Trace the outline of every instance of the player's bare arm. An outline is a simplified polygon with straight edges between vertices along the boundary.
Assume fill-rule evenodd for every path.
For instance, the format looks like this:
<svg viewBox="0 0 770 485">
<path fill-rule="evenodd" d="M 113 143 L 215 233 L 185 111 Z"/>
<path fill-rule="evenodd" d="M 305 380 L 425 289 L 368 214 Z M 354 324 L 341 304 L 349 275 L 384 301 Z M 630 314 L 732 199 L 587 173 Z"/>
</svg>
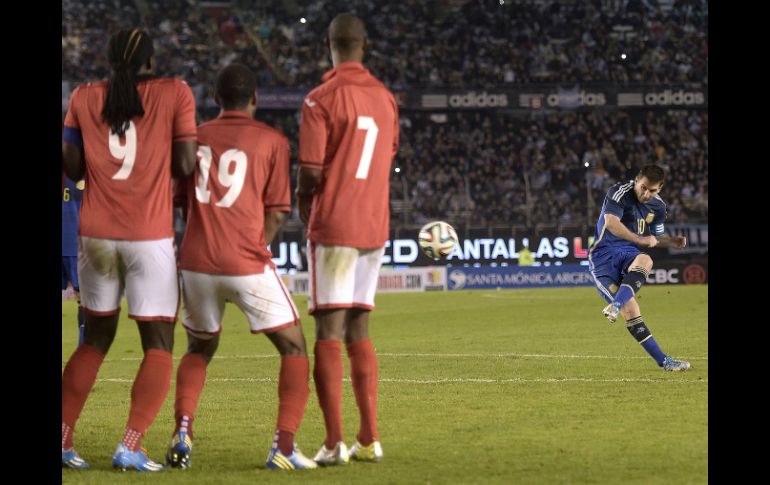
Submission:
<svg viewBox="0 0 770 485">
<path fill-rule="evenodd" d="M 687 243 L 685 236 L 657 236 L 658 243 L 658 247 L 667 248 L 671 248 L 680 249 L 685 247 Z"/>
<path fill-rule="evenodd" d="M 266 211 L 264 215 L 264 234 L 265 240 L 268 245 L 271 243 L 284 221 L 287 213 L 276 211 Z"/>
<path fill-rule="evenodd" d="M 178 179 L 185 178 L 193 172 L 197 159 L 196 150 L 197 152 L 197 141 L 193 140 L 187 141 L 175 142 L 173 143 L 172 154 L 173 159 L 172 164 L 172 173 L 173 177 Z"/>
<path fill-rule="evenodd" d="M 614 235 L 621 238 L 643 247 L 655 247 L 658 243 L 658 239 L 654 236 L 641 236 L 632 232 L 626 226 L 625 227 L 617 216 L 610 214 L 605 214 L 604 216 L 606 229 L 610 231 Z"/>
<path fill-rule="evenodd" d="M 300 218 L 304 225 L 308 223 L 310 216 L 312 204 L 312 200 L 321 177 L 321 170 L 304 167 L 300 167 L 298 175 L 298 183 L 296 191 L 298 207 Z"/>
<path fill-rule="evenodd" d="M 72 180 L 81 180 L 85 174 L 85 161 L 83 151 L 77 146 L 67 142 L 62 142 L 62 149 L 63 167 L 66 175 Z"/>
</svg>

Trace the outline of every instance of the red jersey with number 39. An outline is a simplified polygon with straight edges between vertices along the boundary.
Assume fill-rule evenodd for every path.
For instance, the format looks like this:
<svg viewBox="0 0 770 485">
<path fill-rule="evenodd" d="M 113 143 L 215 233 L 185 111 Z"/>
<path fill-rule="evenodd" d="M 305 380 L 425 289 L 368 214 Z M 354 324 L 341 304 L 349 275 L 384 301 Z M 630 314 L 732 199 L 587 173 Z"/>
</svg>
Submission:
<svg viewBox="0 0 770 485">
<path fill-rule="evenodd" d="M 266 266 L 274 267 L 264 236 L 264 213 L 274 211 L 289 212 L 291 208 L 289 165 L 289 147 L 287 138 L 276 130 L 239 111 L 225 111 L 216 119 L 198 126 L 198 164 L 186 187 L 188 200 L 188 221 L 181 249 L 180 269 L 222 275 L 246 275 L 263 273 Z"/>
<path fill-rule="evenodd" d="M 180 79 L 163 77 L 137 81 L 137 88 L 145 113 L 142 117 L 135 117 L 123 136 L 114 135 L 101 116 L 108 84 L 104 81 L 80 85 L 73 91 L 64 122 L 65 127 L 80 130 L 86 164 L 86 183 L 80 216 L 79 235 L 116 240 L 154 240 L 173 237 L 172 189 L 171 176 L 173 142 L 196 140 L 196 127 L 194 98 L 188 85 Z"/>
<path fill-rule="evenodd" d="M 321 169 L 321 180 L 313 201 L 307 238 L 320 244 L 372 249 L 382 247 L 389 237 L 389 183 L 391 163 L 398 149 L 399 125 L 397 104 L 391 92 L 360 63 L 351 61 L 340 64 L 323 76 L 323 83 L 308 94 L 302 106 L 300 129 L 299 156 L 302 167 Z"/>
</svg>

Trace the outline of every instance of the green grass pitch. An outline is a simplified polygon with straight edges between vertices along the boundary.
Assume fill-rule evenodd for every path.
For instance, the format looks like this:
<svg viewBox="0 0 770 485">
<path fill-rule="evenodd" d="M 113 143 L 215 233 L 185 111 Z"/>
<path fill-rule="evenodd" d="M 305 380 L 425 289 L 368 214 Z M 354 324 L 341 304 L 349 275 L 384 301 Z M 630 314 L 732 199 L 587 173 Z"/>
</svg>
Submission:
<svg viewBox="0 0 770 485">
<path fill-rule="evenodd" d="M 76 449 L 93 467 L 86 471 L 62 470 L 62 483 L 244 484 L 263 483 L 515 483 L 519 484 L 708 483 L 708 286 L 693 286 L 648 286 L 638 295 L 646 323 L 665 352 L 692 362 L 691 371 L 674 374 L 661 371 L 625 330 L 622 320 L 610 325 L 600 312 L 605 304 L 593 288 L 439 292 L 378 295 L 369 325 L 380 365 L 379 424 L 385 459 L 380 464 L 352 463 L 346 467 L 279 473 L 263 467 L 276 423 L 278 355 L 264 336 L 251 335 L 240 312 L 232 305 L 227 308 L 219 352 L 212 362 L 196 419 L 192 469 L 170 470 L 149 476 L 133 472 L 122 474 L 111 469 L 111 454 L 121 438 L 128 411 L 130 387 L 142 356 L 135 324 L 123 314 L 117 336 L 74 433 Z M 174 380 L 168 398 L 143 443 L 153 460 L 162 461 L 172 431 Z M 296 442 L 311 459 L 324 438 L 322 418 L 311 377 L 311 395 Z M 343 394 L 343 414 L 346 443 L 353 444 L 359 418 L 349 381 L 347 357 L 343 357 L 346 377 Z M 62 368 L 76 346 L 75 303 L 62 301 Z M 312 370 L 313 320 L 306 313 L 306 297 L 297 297 L 309 350 Z M 177 323 L 174 368 L 186 349 L 186 335 Z"/>
</svg>

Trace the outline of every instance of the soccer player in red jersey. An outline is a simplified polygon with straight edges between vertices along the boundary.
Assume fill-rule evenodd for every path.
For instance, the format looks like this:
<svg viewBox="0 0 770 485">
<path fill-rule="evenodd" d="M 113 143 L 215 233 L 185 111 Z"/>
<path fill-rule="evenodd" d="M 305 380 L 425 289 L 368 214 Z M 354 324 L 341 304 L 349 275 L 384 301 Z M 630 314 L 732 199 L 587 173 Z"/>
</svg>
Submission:
<svg viewBox="0 0 770 485">
<path fill-rule="evenodd" d="M 368 461 L 382 460 L 376 416 L 378 370 L 375 351 L 368 334 L 369 313 L 374 307 L 374 297 L 385 244 L 389 236 L 389 182 L 391 163 L 397 151 L 399 136 L 399 123 L 397 105 L 393 94 L 361 64 L 367 42 L 363 20 L 347 13 L 336 15 L 329 27 L 327 40 L 334 68 L 323 76 L 323 83 L 308 94 L 302 106 L 299 149 L 300 167 L 297 192 L 300 217 L 307 226 L 307 249 L 310 283 L 309 312 L 316 320 L 315 364 L 313 374 L 326 428 L 325 442 L 313 460 L 323 465 L 344 464 L 351 458 Z M 356 443 L 348 450 L 343 440 L 341 412 L 341 394 L 343 370 L 340 341 L 344 338 L 350 363 L 352 384 L 360 415 L 360 425 Z"/>
<path fill-rule="evenodd" d="M 172 369 L 173 334 L 179 302 L 179 294 L 172 223 L 172 176 L 183 177 L 191 173 L 195 165 L 196 135 L 194 100 L 190 87 L 178 79 L 151 76 L 153 44 L 147 33 L 139 29 L 121 31 L 111 37 L 108 48 L 108 58 L 112 71 L 109 81 L 82 84 L 73 91 L 64 123 L 62 150 L 64 171 L 73 180 L 85 179 L 88 189 L 84 193 L 80 215 L 78 262 L 81 300 L 86 316 L 83 345 L 70 357 L 62 375 L 62 467 L 85 468 L 89 465 L 73 449 L 73 430 L 116 333 L 122 296 L 125 291 L 129 317 L 137 321 L 144 357 L 132 386 L 130 412 L 124 435 L 113 456 L 113 468 L 147 471 L 163 470 L 162 465 L 153 462 L 141 448 L 142 437 L 154 420 L 168 392 Z"/>
<path fill-rule="evenodd" d="M 192 443 L 192 423 L 205 382 L 207 366 L 219 345 L 222 319 L 227 301 L 239 307 L 246 316 L 252 333 L 265 333 L 281 354 L 281 366 L 278 385 L 279 405 L 274 445 L 268 454 L 267 467 L 275 469 L 317 468 L 316 463 L 303 455 L 294 445 L 294 436 L 303 416 L 310 391 L 308 385 L 309 363 L 297 309 L 276 270 L 267 246 L 276 234 L 290 209 L 289 146 L 287 138 L 276 130 L 253 119 L 257 104 L 256 91 L 256 75 L 244 65 L 233 63 L 221 70 L 217 77 L 215 98 L 222 110 L 216 119 L 198 126 L 198 164 L 187 184 L 188 220 L 180 253 L 184 302 L 183 323 L 188 333 L 188 350 L 178 367 L 175 406 L 176 424 L 166 462 L 174 468 L 189 468 Z"/>
</svg>

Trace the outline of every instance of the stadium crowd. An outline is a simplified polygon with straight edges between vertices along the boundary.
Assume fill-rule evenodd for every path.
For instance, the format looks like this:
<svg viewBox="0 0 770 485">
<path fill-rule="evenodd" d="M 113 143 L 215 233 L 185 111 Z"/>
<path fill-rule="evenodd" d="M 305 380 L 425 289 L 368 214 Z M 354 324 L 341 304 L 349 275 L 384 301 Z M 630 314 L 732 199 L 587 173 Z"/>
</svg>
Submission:
<svg viewBox="0 0 770 485">
<path fill-rule="evenodd" d="M 553 113 L 538 117 L 512 118 L 484 112 L 450 114 L 446 117 L 420 113 L 402 114 L 402 124 L 411 125 L 411 129 L 402 129 L 402 147 L 397 160 L 401 170 L 398 175 L 412 204 L 414 221 L 420 223 L 445 213 L 447 208 L 476 226 L 494 225 L 558 223 L 564 225 L 589 225 L 600 207 L 588 207 L 589 203 L 600 204 L 607 188 L 614 183 L 632 179 L 640 166 L 652 162 L 662 165 L 669 175 L 662 197 L 668 202 L 669 222 L 705 221 L 708 215 L 708 113 L 694 111 L 646 112 L 581 112 Z M 391 196 L 396 200 L 403 197 L 395 193 Z"/>
<path fill-rule="evenodd" d="M 579 83 L 596 82 L 631 83 L 708 83 L 708 4 L 703 0 L 681 0 L 659 3 L 645 0 L 596 0 L 592 2 L 568 2 L 555 0 L 525 1 L 474 0 L 465 2 L 407 0 L 400 2 L 330 0 L 315 2 L 309 8 L 290 10 L 285 2 L 234 1 L 226 8 L 202 8 L 199 2 L 150 0 L 135 3 L 130 0 L 62 1 L 63 76 L 76 81 L 103 77 L 108 70 L 100 48 L 110 30 L 142 23 L 157 41 L 158 64 L 171 74 L 183 76 L 192 86 L 210 86 L 212 72 L 234 60 L 251 66 L 260 73 L 260 86 L 311 87 L 330 66 L 322 41 L 323 31 L 335 12 L 350 10 L 362 17 L 378 19 L 369 24 L 372 40 L 366 65 L 393 90 L 421 87 L 487 87 L 518 83 L 547 82 Z M 136 6 L 141 4 L 147 8 L 141 14 Z"/>
<path fill-rule="evenodd" d="M 156 59 L 164 74 L 181 76 L 193 87 L 200 122 L 218 113 L 210 91 L 218 69 L 233 61 L 243 62 L 259 73 L 259 87 L 283 86 L 310 87 L 331 67 L 322 41 L 324 28 L 336 12 L 349 9 L 363 17 L 379 19 L 368 24 L 373 41 L 365 61 L 368 68 L 394 90 L 422 87 L 498 87 L 516 83 L 565 82 L 660 83 L 707 82 L 708 4 L 704 1 L 597 0 L 592 2 L 536 1 L 417 1 L 392 2 L 325 0 L 300 11 L 293 2 L 232 1 L 228 7 L 214 8 L 212 2 L 154 0 L 62 0 L 62 79 L 73 83 L 104 77 L 108 71 L 103 42 L 113 30 L 143 24 L 155 39 Z M 523 116 L 485 111 L 443 114 L 401 111 L 402 139 L 392 191 L 394 223 L 419 223 L 450 211 L 473 226 L 540 223 L 591 224 L 600 203 L 606 188 L 616 181 L 630 179 L 641 164 L 655 161 L 670 171 L 663 197 L 669 205 L 669 222 L 706 221 L 708 214 L 708 116 L 706 111 L 617 111 L 565 112 Z M 298 135 L 298 112 L 258 111 L 257 116 L 283 131 L 291 140 L 294 157 Z"/>
</svg>

